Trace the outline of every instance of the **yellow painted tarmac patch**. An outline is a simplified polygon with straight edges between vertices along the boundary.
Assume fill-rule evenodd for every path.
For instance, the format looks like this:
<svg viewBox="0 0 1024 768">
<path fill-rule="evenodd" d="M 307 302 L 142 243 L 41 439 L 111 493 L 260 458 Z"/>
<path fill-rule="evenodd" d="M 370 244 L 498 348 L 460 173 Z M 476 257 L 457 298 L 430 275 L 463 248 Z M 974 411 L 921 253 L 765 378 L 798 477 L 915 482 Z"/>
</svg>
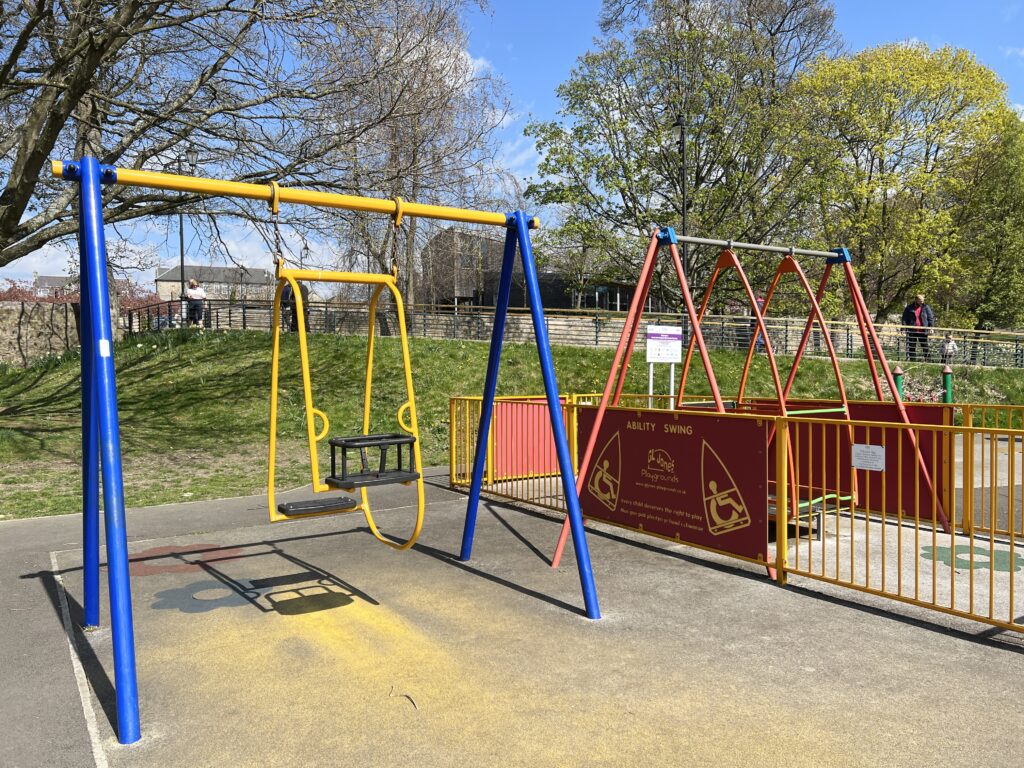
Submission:
<svg viewBox="0 0 1024 768">
<path fill-rule="evenodd" d="M 572 621 L 562 637 L 549 637 L 538 646 L 508 631 L 517 621 L 495 609 L 461 604 L 457 615 L 444 616 L 446 636 L 472 638 L 453 646 L 393 610 L 358 600 L 337 609 L 294 616 L 261 613 L 248 606 L 189 617 L 165 612 L 161 635 L 147 642 L 142 690 L 161 691 L 160 699 L 173 703 L 174 735 L 157 745 L 160 765 L 382 765 L 400 761 L 407 765 L 593 766 L 706 764 L 738 766 L 773 758 L 794 766 L 864 764 L 855 745 L 830 732 L 830 724 L 813 713 L 788 711 L 784 705 L 749 694 L 744 680 L 733 677 L 687 679 L 695 670 L 668 670 L 666 676 L 651 676 L 638 649 L 614 648 L 621 638 L 592 637 L 574 649 L 580 625 Z"/>
</svg>

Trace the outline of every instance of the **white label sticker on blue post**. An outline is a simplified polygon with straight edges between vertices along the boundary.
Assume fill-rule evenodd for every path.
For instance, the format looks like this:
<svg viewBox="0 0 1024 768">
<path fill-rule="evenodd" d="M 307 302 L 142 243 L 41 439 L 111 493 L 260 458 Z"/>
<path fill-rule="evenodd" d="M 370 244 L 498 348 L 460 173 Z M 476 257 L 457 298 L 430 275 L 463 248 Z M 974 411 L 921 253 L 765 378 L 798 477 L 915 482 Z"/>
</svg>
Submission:
<svg viewBox="0 0 1024 768">
<path fill-rule="evenodd" d="M 853 444 L 851 454 L 853 468 L 874 471 L 884 471 L 885 467 L 885 446 L 866 444 Z"/>
<path fill-rule="evenodd" d="M 100 357 L 106 358 L 111 356 L 111 347 L 109 339 L 98 339 L 98 353 Z"/>
</svg>

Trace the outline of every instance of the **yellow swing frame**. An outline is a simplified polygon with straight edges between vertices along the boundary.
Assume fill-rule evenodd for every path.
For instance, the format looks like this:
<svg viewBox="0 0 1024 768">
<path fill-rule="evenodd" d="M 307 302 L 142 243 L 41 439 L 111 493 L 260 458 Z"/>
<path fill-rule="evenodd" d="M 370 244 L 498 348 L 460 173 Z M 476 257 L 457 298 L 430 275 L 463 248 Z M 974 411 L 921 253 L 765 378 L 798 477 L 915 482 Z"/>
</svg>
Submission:
<svg viewBox="0 0 1024 768">
<path fill-rule="evenodd" d="M 347 512 L 362 511 L 372 534 L 380 541 L 396 550 L 406 550 L 414 544 L 422 528 L 425 500 L 418 423 L 403 300 L 396 283 L 397 269 L 391 275 L 295 269 L 286 268 L 280 259 L 276 264 L 277 285 L 273 305 L 273 335 L 268 476 L 268 503 L 271 522 Z M 398 410 L 396 416 L 399 427 L 414 438 L 412 449 L 414 465 L 419 476 L 415 482 L 417 494 L 417 509 L 414 528 L 410 537 L 404 542 L 396 542 L 381 533 L 373 517 L 366 487 L 360 487 L 361 502 L 356 506 L 341 506 L 337 509 L 285 515 L 278 510 L 275 500 L 275 474 L 278 410 L 281 321 L 281 303 L 284 287 L 290 284 L 298 318 L 306 317 L 299 285 L 299 281 L 340 283 L 375 286 L 369 303 L 368 330 L 362 434 L 370 434 L 376 310 L 381 293 L 386 289 L 390 291 L 396 306 L 400 336 L 404 374 L 408 399 Z M 313 490 L 317 493 L 335 490 L 321 481 L 317 444 L 327 436 L 330 425 L 327 415 L 313 405 L 307 337 L 304 321 L 297 323 L 307 433 Z M 319 433 L 314 429 L 317 416 L 324 423 Z"/>
<path fill-rule="evenodd" d="M 268 492 L 270 519 L 274 521 L 362 510 L 375 538 L 396 549 L 403 550 L 411 547 L 420 533 L 424 508 L 424 495 L 420 443 L 403 302 L 394 275 L 286 269 L 279 260 L 276 267 L 277 286 L 274 302 L 274 312 L 271 412 L 269 451 Z M 397 413 L 399 426 L 413 437 L 413 458 L 418 474 L 416 523 L 412 536 L 402 544 L 381 535 L 373 519 L 365 486 L 361 488 L 362 504 L 300 514 L 283 515 L 277 509 L 274 489 L 280 344 L 280 303 L 284 284 L 291 284 L 298 313 L 305 315 L 298 280 L 377 286 L 371 299 L 363 427 L 364 435 L 369 432 L 376 303 L 385 287 L 391 292 L 397 307 L 408 400 Z M 102 166 L 102 183 L 207 195 L 266 201 L 276 216 L 281 202 L 389 215 L 398 227 L 404 216 L 509 227 L 508 214 L 408 202 L 399 197 L 389 200 L 278 186 L 278 182 L 259 184 Z M 317 493 L 332 490 L 320 478 L 316 443 L 326 436 L 329 426 L 326 415 L 313 407 L 306 336 L 304 323 L 298 323 L 298 329 L 313 490 Z M 64 178 L 64 162 L 52 161 L 51 170 L 55 177 Z M 314 432 L 316 414 L 325 422 L 321 433 Z M 408 414 L 408 423 L 402 420 L 403 412 Z"/>
</svg>

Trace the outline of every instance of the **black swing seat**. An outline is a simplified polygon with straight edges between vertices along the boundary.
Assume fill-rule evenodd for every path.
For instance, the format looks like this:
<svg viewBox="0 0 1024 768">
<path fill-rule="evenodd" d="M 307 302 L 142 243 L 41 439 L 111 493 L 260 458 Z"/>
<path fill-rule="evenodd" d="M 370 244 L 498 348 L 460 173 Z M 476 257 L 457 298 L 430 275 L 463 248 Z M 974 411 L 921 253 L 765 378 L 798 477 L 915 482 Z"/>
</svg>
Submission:
<svg viewBox="0 0 1024 768">
<path fill-rule="evenodd" d="M 356 488 L 417 481 L 420 476 L 415 466 L 412 450 L 415 438 L 410 435 L 399 433 L 388 433 L 331 438 L 329 442 L 331 449 L 331 472 L 324 482 L 331 487 L 349 491 Z M 359 459 L 358 471 L 349 472 L 349 451 L 357 451 Z M 376 448 L 379 452 L 379 460 L 373 468 L 367 450 Z M 396 466 L 388 466 L 388 457 L 391 447 L 395 447 Z M 338 458 L 340 448 L 340 475 Z"/>
<path fill-rule="evenodd" d="M 342 512 L 354 509 L 360 504 L 357 499 L 347 496 L 333 496 L 328 498 L 282 503 L 277 506 L 278 512 L 283 515 L 299 517 L 315 514 L 323 514 L 335 512 Z"/>
</svg>

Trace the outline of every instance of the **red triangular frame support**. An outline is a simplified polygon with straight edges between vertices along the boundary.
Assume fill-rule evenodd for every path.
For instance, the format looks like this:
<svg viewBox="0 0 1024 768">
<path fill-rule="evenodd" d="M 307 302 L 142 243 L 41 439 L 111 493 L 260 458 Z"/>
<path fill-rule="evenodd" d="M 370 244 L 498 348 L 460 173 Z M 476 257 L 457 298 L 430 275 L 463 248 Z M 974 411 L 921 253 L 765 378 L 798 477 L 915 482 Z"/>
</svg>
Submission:
<svg viewBox="0 0 1024 768">
<path fill-rule="evenodd" d="M 679 282 L 683 300 L 692 330 L 689 348 L 697 347 L 706 372 L 717 412 L 724 413 L 725 407 L 713 369 L 678 251 L 676 236 L 672 229 L 662 227 L 653 231 L 641 271 L 637 289 L 633 296 L 620 337 L 613 363 L 603 392 L 594 423 L 577 470 L 577 493 L 581 492 L 607 406 L 618 407 L 632 355 L 657 262 L 660 249 L 667 246 Z M 566 518 L 552 557 L 551 567 L 558 568 L 569 532 L 568 518 Z"/>
<path fill-rule="evenodd" d="M 725 248 L 718 257 L 699 311 L 695 311 L 691 293 L 679 256 L 675 232 L 669 228 L 659 228 L 653 232 L 635 292 L 623 328 L 592 430 L 577 470 L 576 491 L 581 492 L 607 406 L 618 407 L 661 246 L 667 246 L 675 267 L 691 329 L 676 399 L 676 407 L 683 407 L 686 383 L 694 351 L 698 351 L 711 388 L 715 412 L 724 413 L 725 407 L 702 333 L 701 324 L 717 281 L 725 270 L 736 269 L 758 329 L 750 341 L 736 403 L 742 402 L 758 337 L 763 338 L 778 399 L 779 416 L 788 416 L 787 402 L 815 322 L 820 329 L 828 350 L 848 426 L 851 444 L 854 438 L 847 397 L 833 343 L 820 308 L 820 302 L 834 265 L 841 263 L 860 332 L 875 393 L 879 401 L 885 401 L 878 367 L 891 393 L 902 423 L 910 426 L 910 419 L 896 385 L 846 250 L 836 249 L 836 256 L 828 259 L 818 289 L 814 292 L 791 250 L 779 264 L 762 307 L 758 303 L 741 264 L 732 247 Z M 811 309 L 784 386 L 781 379 L 764 318 L 779 282 L 786 273 L 795 273 L 810 302 Z M 937 493 L 913 431 L 907 431 L 906 436 L 916 454 L 919 468 L 932 495 Z M 554 569 L 559 566 L 569 530 L 567 517 L 550 563 Z M 952 530 L 941 501 L 935 497 L 938 518 L 947 534 Z M 795 487 L 790 494 L 790 520 L 797 514 L 798 498 Z M 788 462 L 793 466 L 793 446 L 787 447 Z M 790 482 L 795 483 L 795 473 L 789 472 Z"/>
</svg>

